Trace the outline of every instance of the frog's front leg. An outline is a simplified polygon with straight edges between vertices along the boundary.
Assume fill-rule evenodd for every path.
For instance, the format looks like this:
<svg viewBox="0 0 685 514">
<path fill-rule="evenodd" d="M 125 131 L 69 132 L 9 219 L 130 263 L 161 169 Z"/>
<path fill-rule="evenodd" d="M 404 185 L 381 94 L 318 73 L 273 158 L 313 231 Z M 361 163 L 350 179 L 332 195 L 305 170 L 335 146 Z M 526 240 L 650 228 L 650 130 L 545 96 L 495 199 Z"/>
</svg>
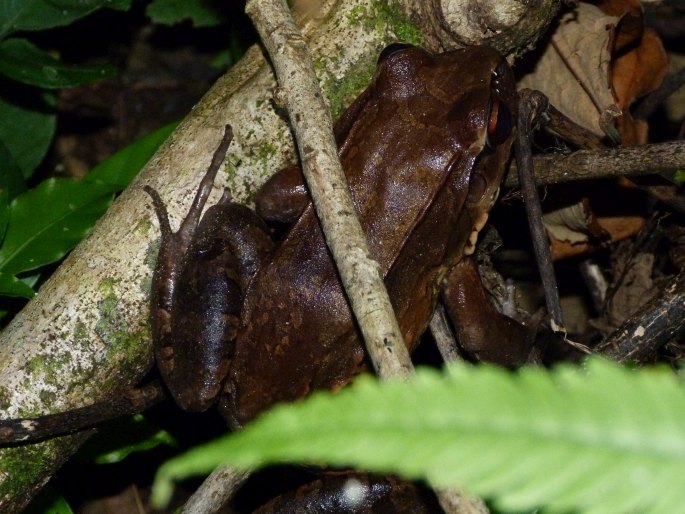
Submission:
<svg viewBox="0 0 685 514">
<path fill-rule="evenodd" d="M 459 344 L 468 354 L 481 361 L 492 362 L 510 367 L 517 366 L 537 358 L 534 348 L 536 329 L 522 324 L 504 315 L 496 309 L 485 290 L 474 261 L 470 258 L 464 258 L 455 266 L 450 271 L 442 285 L 442 298 L 447 312 L 453 324 Z"/>
<path fill-rule="evenodd" d="M 258 192 L 255 198 L 255 204 L 256 210 L 260 217 L 268 222 L 275 222 L 287 224 L 293 224 L 311 201 L 300 165 L 293 165 L 281 169 L 265 182 Z"/>
<path fill-rule="evenodd" d="M 219 203 L 209 208 L 199 222 L 200 215 L 218 170 L 225 157 L 231 135 L 228 129 L 200 186 L 192 207 L 176 233 L 171 232 L 166 208 L 155 190 L 145 188 L 152 198 L 159 221 L 162 235 L 158 260 L 153 279 L 151 317 L 156 360 L 164 381 L 175 400 L 184 410 L 195 411 L 205 410 L 213 404 L 220 393 L 229 368 L 235 336 L 240 326 L 240 316 L 244 295 L 253 276 L 272 251 L 273 245 L 268 229 L 258 216 L 246 207 L 232 202 L 228 193 L 224 194 Z"/>
</svg>

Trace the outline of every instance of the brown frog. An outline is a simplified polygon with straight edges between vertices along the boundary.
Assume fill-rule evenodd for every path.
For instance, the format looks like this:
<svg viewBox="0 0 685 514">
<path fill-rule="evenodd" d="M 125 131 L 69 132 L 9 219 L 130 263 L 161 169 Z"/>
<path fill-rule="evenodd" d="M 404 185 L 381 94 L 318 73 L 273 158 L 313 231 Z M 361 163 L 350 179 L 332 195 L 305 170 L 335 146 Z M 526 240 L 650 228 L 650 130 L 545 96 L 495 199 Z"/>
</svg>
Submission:
<svg viewBox="0 0 685 514">
<path fill-rule="evenodd" d="M 366 363 L 360 335 L 298 168 L 287 168 L 273 177 L 257 196 L 257 210 L 267 217 L 295 222 L 278 244 L 272 243 L 268 227 L 253 211 L 230 201 L 228 193 L 197 222 L 231 138 L 226 136 L 187 216 L 177 234 L 171 232 L 165 206 L 155 191 L 148 188 L 161 224 L 162 241 L 153 283 L 152 323 L 157 363 L 168 387 L 178 404 L 186 410 L 202 411 L 216 403 L 232 427 L 239 427 L 274 403 L 301 398 L 316 389 L 336 389 L 346 384 Z M 465 257 L 473 252 L 477 234 L 486 221 L 509 158 L 516 105 L 514 80 L 507 62 L 492 48 L 472 47 L 436 55 L 405 45 L 392 45 L 382 53 L 373 82 L 336 122 L 335 133 L 354 204 L 385 282 L 408 347 L 412 351 L 428 323 L 442 290 L 448 311 L 460 326 L 471 317 L 489 324 L 492 308 L 470 309 L 469 281 L 481 287 Z M 525 361 L 531 344 L 514 338 L 488 346 L 474 330 L 461 331 L 463 345 L 476 356 L 510 365 Z"/>
</svg>

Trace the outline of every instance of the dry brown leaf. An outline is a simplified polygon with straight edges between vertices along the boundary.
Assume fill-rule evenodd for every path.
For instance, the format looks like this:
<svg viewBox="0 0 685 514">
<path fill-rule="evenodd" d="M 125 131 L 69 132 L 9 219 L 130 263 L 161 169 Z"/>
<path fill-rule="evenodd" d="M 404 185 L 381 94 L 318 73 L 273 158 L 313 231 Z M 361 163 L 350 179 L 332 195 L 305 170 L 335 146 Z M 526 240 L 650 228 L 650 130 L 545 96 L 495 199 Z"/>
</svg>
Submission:
<svg viewBox="0 0 685 514">
<path fill-rule="evenodd" d="M 610 241 L 615 242 L 623 240 L 633 236 L 643 228 L 646 222 L 643 216 L 635 215 L 623 215 L 621 216 L 601 216 L 596 219 L 597 223 L 608 235 Z M 568 258 L 592 251 L 597 245 L 590 241 L 573 244 L 550 236 L 550 243 L 552 255 L 552 259 L 555 261 Z"/>
<path fill-rule="evenodd" d="M 602 228 L 598 225 L 595 217 L 591 209 L 588 201 L 585 199 L 572 205 L 558 209 L 543 215 L 543 223 L 550 237 L 554 239 L 576 245 L 580 243 L 589 242 L 591 238 L 596 240 L 606 235 Z"/>
<path fill-rule="evenodd" d="M 604 134 L 601 120 L 612 119 L 621 113 L 610 85 L 610 52 L 612 36 L 612 29 L 618 22 L 618 17 L 606 15 L 593 5 L 580 3 L 575 9 L 562 17 L 556 30 L 552 36 L 552 44 L 548 45 L 538 62 L 533 72 L 523 77 L 520 82 L 520 86 L 540 90 L 548 96 L 552 104 L 568 117 L 577 123 L 600 136 Z"/>
<path fill-rule="evenodd" d="M 592 211 L 590 199 L 585 198 L 571 205 L 556 209 L 543 215 L 543 222 L 550 240 L 553 260 L 559 260 L 587 252 L 607 241 L 616 242 L 632 236 L 641 230 L 645 223 L 645 219 L 640 215 L 624 215 L 616 216 L 606 215 L 599 217 Z"/>
<path fill-rule="evenodd" d="M 651 29 L 646 29 L 639 40 L 639 44 L 632 46 L 629 51 L 619 54 L 612 63 L 612 83 L 620 106 L 625 114 L 617 120 L 617 126 L 624 145 L 644 144 L 648 142 L 648 127 L 645 121 L 632 119 L 628 108 L 636 99 L 647 94 L 660 86 L 667 72 L 668 64 L 665 51 L 658 36 Z"/>
<path fill-rule="evenodd" d="M 613 16 L 620 17 L 626 14 L 636 18 L 642 18 L 642 14 L 643 12 L 640 0 L 603 0 L 596 5 L 606 14 Z M 640 21 L 638 26 L 641 28 L 639 30 L 641 34 L 642 21 Z"/>
<path fill-rule="evenodd" d="M 571 12 L 562 17 L 559 26 L 533 72 L 521 79 L 520 86 L 538 89 L 549 96 L 552 103 L 570 118 L 598 135 L 603 135 L 604 129 L 620 115 L 617 126 L 625 144 L 633 144 L 645 141 L 647 130 L 646 124 L 633 120 L 627 110 L 634 100 L 659 86 L 666 72 L 666 56 L 659 39 L 652 31 L 643 29 L 642 5 L 636 0 L 607 0 L 598 6 L 582 2 Z"/>
</svg>

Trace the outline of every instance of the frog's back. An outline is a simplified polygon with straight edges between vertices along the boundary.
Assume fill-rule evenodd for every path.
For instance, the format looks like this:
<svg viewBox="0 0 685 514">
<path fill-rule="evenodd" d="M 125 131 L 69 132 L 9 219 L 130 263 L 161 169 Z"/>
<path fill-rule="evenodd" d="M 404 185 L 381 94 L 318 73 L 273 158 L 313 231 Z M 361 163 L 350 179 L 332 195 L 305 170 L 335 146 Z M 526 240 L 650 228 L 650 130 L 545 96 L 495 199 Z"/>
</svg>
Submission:
<svg viewBox="0 0 685 514">
<path fill-rule="evenodd" d="M 340 137 L 340 156 L 354 202 L 373 255 L 379 263 L 408 345 L 413 346 L 430 319 L 437 298 L 438 284 L 445 272 L 445 260 L 458 259 L 473 222 L 460 217 L 468 188 L 468 174 L 478 153 L 476 136 L 451 119 L 465 108 L 469 115 L 472 102 L 485 105 L 490 93 L 480 94 L 484 81 L 470 78 L 462 89 L 454 86 L 454 68 L 475 57 L 487 61 L 499 58 L 491 50 L 434 57 L 418 49 L 414 61 L 399 65 L 400 73 L 380 67 L 374 82 L 339 122 L 345 127 Z M 244 327 L 239 334 L 228 385 L 231 389 L 225 414 L 241 424 L 276 402 L 298 399 L 314 389 L 341 387 L 358 371 L 365 357 L 357 328 L 311 203 L 274 253 L 271 262 L 257 273 L 248 291 L 243 313 Z M 482 125 L 482 111 L 469 121 Z"/>
<path fill-rule="evenodd" d="M 222 406 L 223 414 L 236 425 L 241 425 L 272 404 L 281 401 L 290 401 L 306 395 L 313 389 L 334 388 L 344 385 L 355 372 L 364 359 L 364 353 L 353 326 L 352 315 L 327 248 L 317 219 L 310 205 L 285 240 L 276 251 L 270 265 L 266 266 L 256 275 L 248 292 L 243 314 L 244 325 L 238 336 L 229 377 L 229 405 Z"/>
</svg>

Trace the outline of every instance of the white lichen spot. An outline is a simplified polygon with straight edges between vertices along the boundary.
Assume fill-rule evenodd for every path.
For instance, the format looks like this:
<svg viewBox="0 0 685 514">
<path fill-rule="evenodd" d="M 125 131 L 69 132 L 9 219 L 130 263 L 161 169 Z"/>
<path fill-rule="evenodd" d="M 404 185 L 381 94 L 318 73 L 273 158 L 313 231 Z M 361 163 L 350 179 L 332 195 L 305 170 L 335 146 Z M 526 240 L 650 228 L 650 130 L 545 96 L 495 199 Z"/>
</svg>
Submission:
<svg viewBox="0 0 685 514">
<path fill-rule="evenodd" d="M 36 424 L 34 421 L 30 420 L 23 420 L 21 423 L 22 428 L 28 431 L 32 431 L 35 430 Z"/>
<path fill-rule="evenodd" d="M 559 325 L 554 319 L 550 319 L 550 325 L 554 333 L 566 333 L 566 329 L 563 325 Z"/>
<path fill-rule="evenodd" d="M 639 326 L 635 331 L 633 334 L 634 337 L 643 337 L 645 334 L 645 329 L 643 326 Z"/>
<path fill-rule="evenodd" d="M 343 487 L 343 497 L 347 503 L 350 509 L 355 509 L 363 504 L 369 492 L 368 487 L 355 478 L 350 478 L 345 483 Z"/>
</svg>

